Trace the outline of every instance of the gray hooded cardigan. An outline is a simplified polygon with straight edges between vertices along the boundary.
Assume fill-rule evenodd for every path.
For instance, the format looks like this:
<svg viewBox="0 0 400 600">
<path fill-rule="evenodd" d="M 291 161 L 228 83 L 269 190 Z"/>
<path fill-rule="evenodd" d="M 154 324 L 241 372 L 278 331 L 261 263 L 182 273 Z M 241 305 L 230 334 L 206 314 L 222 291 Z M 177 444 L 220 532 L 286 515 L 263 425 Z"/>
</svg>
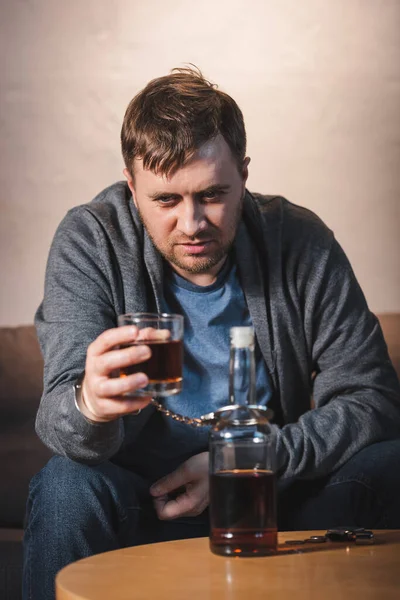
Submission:
<svg viewBox="0 0 400 600">
<path fill-rule="evenodd" d="M 348 261 L 333 234 L 316 215 L 277 196 L 264 196 L 247 192 L 242 219 L 235 241 L 234 250 L 239 276 L 256 333 L 258 343 L 270 374 L 273 390 L 272 406 L 276 415 L 274 424 L 279 472 L 282 477 L 314 478 L 330 473 L 362 448 L 375 442 L 400 436 L 400 399 L 399 382 L 390 361 L 378 321 L 370 311 Z M 36 421 L 37 432 L 45 444 L 56 453 L 84 463 L 94 464 L 111 459 L 153 480 L 168 472 L 189 456 L 207 449 L 207 433 L 171 421 L 149 406 L 136 416 L 131 415 L 106 424 L 90 424 L 75 408 L 73 384 L 83 372 L 87 347 L 104 330 L 116 326 L 116 316 L 129 311 L 161 311 L 163 292 L 163 261 L 143 228 L 126 184 L 120 181 L 106 189 L 90 203 L 71 209 L 58 228 L 51 249 L 47 267 L 44 299 L 36 314 L 36 325 L 45 362 L 44 391 Z M 191 415 L 202 415 L 201 407 L 195 406 Z M 316 408 L 310 410 L 311 394 Z"/>
</svg>

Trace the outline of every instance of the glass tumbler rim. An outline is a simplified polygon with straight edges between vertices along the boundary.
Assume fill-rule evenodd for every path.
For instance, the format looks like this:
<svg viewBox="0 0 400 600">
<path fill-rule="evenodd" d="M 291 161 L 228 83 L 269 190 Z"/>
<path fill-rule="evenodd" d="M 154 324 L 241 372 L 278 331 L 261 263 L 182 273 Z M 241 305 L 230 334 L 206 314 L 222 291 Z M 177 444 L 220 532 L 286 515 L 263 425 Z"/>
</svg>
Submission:
<svg viewBox="0 0 400 600">
<path fill-rule="evenodd" d="M 138 321 L 142 320 L 162 322 L 171 321 L 179 321 L 183 323 L 184 316 L 176 313 L 163 313 L 141 312 L 131 312 L 118 315 L 118 320 L 119 324 L 123 319 L 130 319 L 133 321 Z"/>
</svg>

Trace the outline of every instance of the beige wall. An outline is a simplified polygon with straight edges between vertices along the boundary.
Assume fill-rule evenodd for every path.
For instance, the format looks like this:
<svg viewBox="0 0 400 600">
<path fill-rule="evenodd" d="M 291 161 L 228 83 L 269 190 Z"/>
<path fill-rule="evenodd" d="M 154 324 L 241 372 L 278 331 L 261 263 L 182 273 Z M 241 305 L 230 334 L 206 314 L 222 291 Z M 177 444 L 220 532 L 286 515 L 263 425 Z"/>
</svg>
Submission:
<svg viewBox="0 0 400 600">
<path fill-rule="evenodd" d="M 248 151 L 252 158 L 249 188 L 267 193 L 279 193 L 317 212 L 335 231 L 350 259 L 373 311 L 400 311 L 400 0 L 375 0 L 185 0 L 32 0 L 27 2 L 0 0 L 0 65 L 1 96 L 0 117 L 1 289 L 0 324 L 30 323 L 42 293 L 46 255 L 57 224 L 70 206 L 90 200 L 99 190 L 121 177 L 122 163 L 119 147 L 119 132 L 124 110 L 131 97 L 149 80 L 189 61 L 198 64 L 205 74 L 238 100 L 245 116 L 249 138 Z"/>
</svg>

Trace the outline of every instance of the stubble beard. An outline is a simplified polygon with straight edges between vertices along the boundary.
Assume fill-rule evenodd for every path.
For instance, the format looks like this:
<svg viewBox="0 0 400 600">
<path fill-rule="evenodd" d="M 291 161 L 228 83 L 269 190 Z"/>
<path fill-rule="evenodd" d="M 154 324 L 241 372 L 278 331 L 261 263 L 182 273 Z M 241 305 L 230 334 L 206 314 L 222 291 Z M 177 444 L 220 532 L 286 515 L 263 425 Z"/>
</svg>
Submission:
<svg viewBox="0 0 400 600">
<path fill-rule="evenodd" d="M 170 242 L 167 248 L 161 248 L 154 239 L 138 207 L 138 213 L 141 221 L 148 235 L 155 247 L 165 260 L 169 263 L 188 273 L 196 275 L 205 274 L 227 256 L 233 245 L 238 227 L 241 219 L 243 203 L 243 198 L 236 210 L 236 214 L 229 231 L 227 240 L 222 245 L 218 239 L 212 236 L 213 233 L 219 234 L 217 228 L 211 228 L 204 232 L 202 232 L 202 236 L 195 236 L 196 241 L 201 241 L 201 238 L 208 239 L 211 237 L 217 243 L 217 247 L 213 254 L 208 256 L 200 256 L 187 254 L 186 257 L 192 262 L 189 262 L 177 256 L 175 250 L 177 246 L 175 242 Z M 188 238 L 188 242 L 195 240 Z"/>
<path fill-rule="evenodd" d="M 175 250 L 176 246 L 173 246 L 169 252 L 159 249 L 160 252 L 167 261 L 190 274 L 204 274 L 206 273 L 220 262 L 228 253 L 233 244 L 234 238 L 222 246 L 218 244 L 218 246 L 213 254 L 208 256 L 199 256 L 187 254 L 187 260 L 182 260 L 176 255 Z"/>
</svg>

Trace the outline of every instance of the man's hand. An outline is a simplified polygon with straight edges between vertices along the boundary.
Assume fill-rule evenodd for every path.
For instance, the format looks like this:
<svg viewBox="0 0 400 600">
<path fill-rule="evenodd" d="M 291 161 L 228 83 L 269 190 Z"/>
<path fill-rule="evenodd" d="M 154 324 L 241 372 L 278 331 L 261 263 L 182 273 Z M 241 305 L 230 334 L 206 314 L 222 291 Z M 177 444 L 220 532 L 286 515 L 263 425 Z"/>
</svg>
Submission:
<svg viewBox="0 0 400 600">
<path fill-rule="evenodd" d="M 148 385 L 148 377 L 143 373 L 137 373 L 122 377 L 111 377 L 112 373 L 118 369 L 140 363 L 151 358 L 151 349 L 145 345 L 122 347 L 137 340 L 147 338 L 134 326 L 124 326 L 106 330 L 88 347 L 85 370 L 85 375 L 82 385 L 82 395 L 81 412 L 89 419 L 96 422 L 105 422 L 114 420 L 122 416 L 143 408 L 150 403 L 151 397 L 129 398 L 123 395 L 134 392 Z"/>
<path fill-rule="evenodd" d="M 150 488 L 150 492 L 154 499 L 154 504 L 158 517 L 162 520 L 169 520 L 184 516 L 196 516 L 203 512 L 207 507 L 209 502 L 209 489 L 208 468 L 209 452 L 204 452 L 190 458 L 185 462 L 175 471 L 159 480 Z M 175 491 L 176 497 L 172 498 Z M 181 493 L 179 488 L 183 488 Z"/>
</svg>

